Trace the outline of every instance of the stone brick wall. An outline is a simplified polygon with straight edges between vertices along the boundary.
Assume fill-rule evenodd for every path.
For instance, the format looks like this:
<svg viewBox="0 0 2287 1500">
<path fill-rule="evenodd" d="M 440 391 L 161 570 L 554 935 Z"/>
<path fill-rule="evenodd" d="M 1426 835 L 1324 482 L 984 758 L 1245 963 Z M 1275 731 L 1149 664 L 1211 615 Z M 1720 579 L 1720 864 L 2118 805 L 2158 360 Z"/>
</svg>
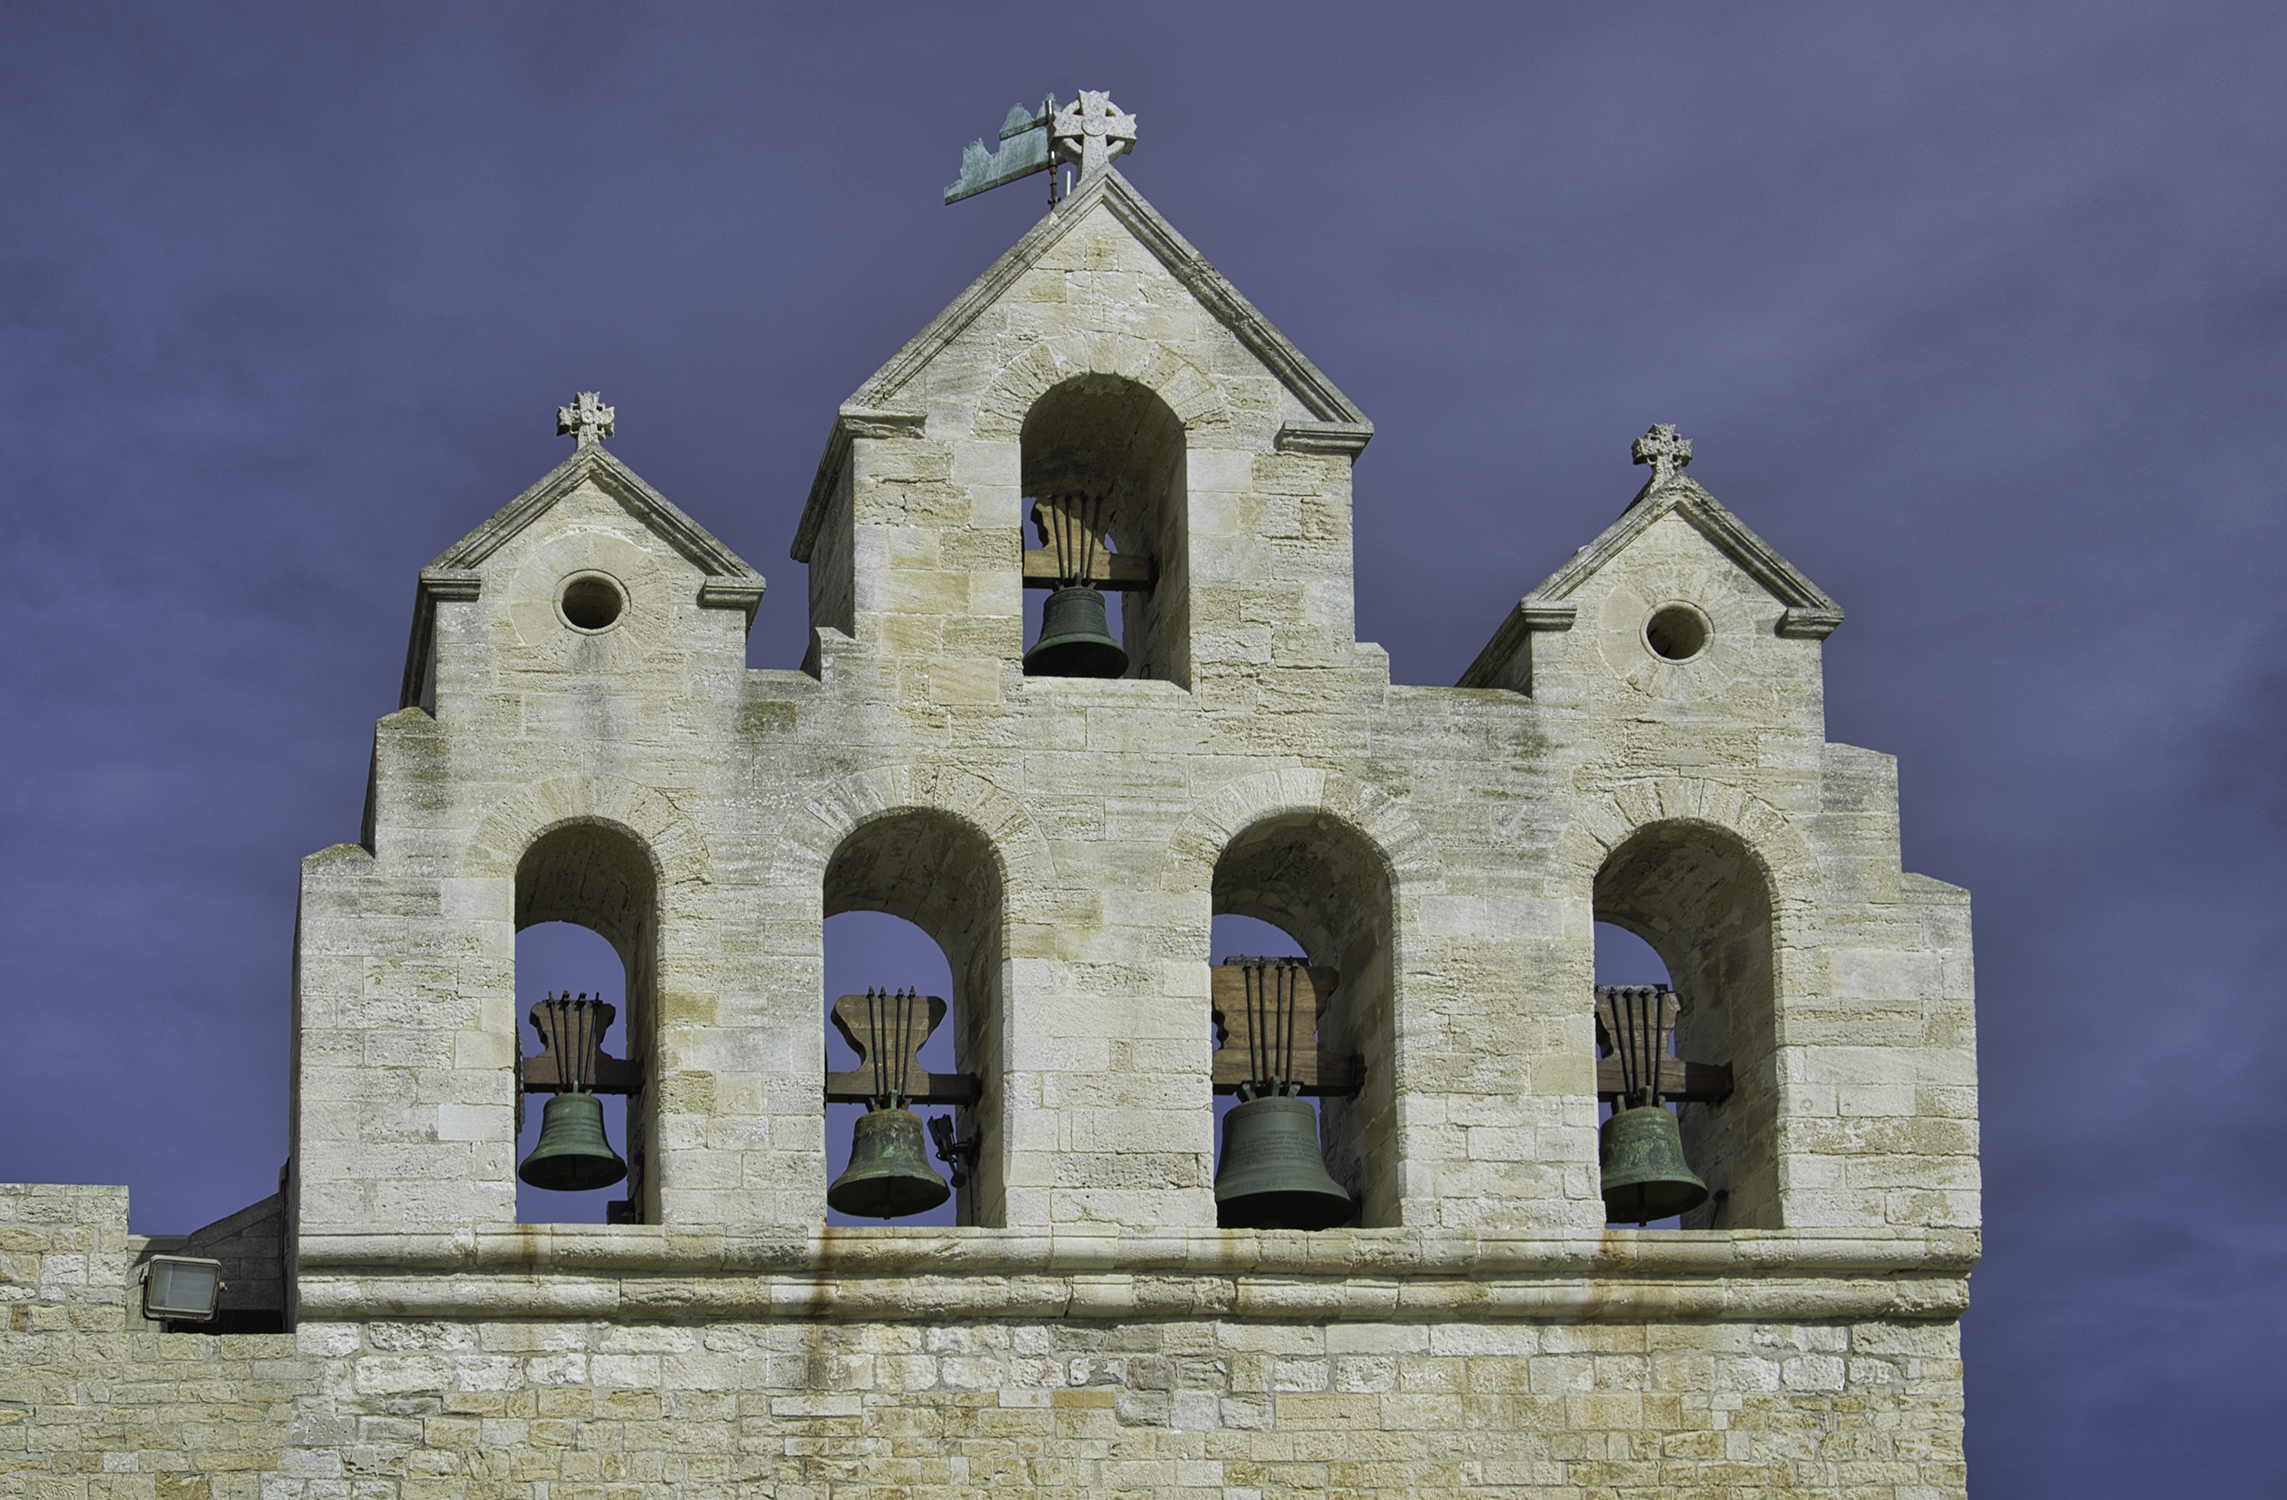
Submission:
<svg viewBox="0 0 2287 1500">
<path fill-rule="evenodd" d="M 141 1317 L 134 1273 L 152 1242 L 127 1234 L 127 1188 L 0 1184 L 0 1500 L 258 1500 L 293 1432 L 295 1403 L 315 1389 L 316 1366 L 299 1356 L 292 1335 L 230 1336 L 164 1333 Z"/>
<path fill-rule="evenodd" d="M 274 1496 L 380 1496 L 637 1494 L 1176 1496 L 1489 1493 L 1578 1497 L 1632 1492 L 1917 1497 L 1961 1494 L 1958 1351 L 1951 1328 L 1903 1324 L 1662 1326 L 1308 1325 L 1203 1320 L 1120 1324 L 722 1324 L 702 1328 L 551 1323 L 327 1325 L 304 1329 L 304 1351 L 327 1362 L 327 1390 L 301 1401 L 299 1480 L 272 1485 Z"/>
</svg>

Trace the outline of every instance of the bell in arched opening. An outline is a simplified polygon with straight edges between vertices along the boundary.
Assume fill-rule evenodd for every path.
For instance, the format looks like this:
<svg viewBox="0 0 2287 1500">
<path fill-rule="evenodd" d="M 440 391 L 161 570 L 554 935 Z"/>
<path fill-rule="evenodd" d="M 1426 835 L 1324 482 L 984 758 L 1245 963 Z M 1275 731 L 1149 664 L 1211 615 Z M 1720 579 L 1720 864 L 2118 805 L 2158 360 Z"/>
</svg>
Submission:
<svg viewBox="0 0 2287 1500">
<path fill-rule="evenodd" d="M 534 1151 L 519 1165 L 518 1176 L 527 1185 L 548 1191 L 581 1192 L 612 1186 L 628 1176 L 628 1167 L 609 1144 L 600 1100 L 593 1091 L 601 1056 L 601 1040 L 617 1012 L 599 999 L 550 995 L 532 1009 L 531 1020 L 543 1038 L 544 1054 L 527 1065 L 534 1074 L 552 1070 L 556 1090 L 544 1108 L 542 1130 Z"/>
<path fill-rule="evenodd" d="M 1683 1072 L 1669 1067 L 1668 1049 L 1679 1007 L 1678 997 L 1666 986 L 1608 986 L 1596 990 L 1596 1019 L 1601 1041 L 1612 1051 L 1621 1080 L 1612 1115 L 1600 1128 L 1599 1157 L 1602 1196 L 1607 1206 L 1607 1223 L 1644 1223 L 1690 1212 L 1708 1200 L 1709 1188 L 1687 1165 L 1677 1117 L 1663 1105 L 1663 1074 Z"/>
<path fill-rule="evenodd" d="M 870 990 L 863 996 L 849 995 L 836 1002 L 833 1022 L 861 1058 L 860 1075 L 865 1075 L 867 1112 L 856 1121 L 848 1167 L 827 1187 L 828 1207 L 858 1217 L 889 1219 L 923 1212 L 944 1203 L 953 1191 L 929 1163 L 922 1120 L 905 1106 L 912 1093 L 917 1052 L 946 1014 L 943 999 L 905 991 Z M 853 1078 L 845 1074 L 828 1079 L 828 1099 L 835 1099 L 835 1084 Z M 928 1090 L 936 1078 L 924 1072 L 919 1080 Z"/>
<path fill-rule="evenodd" d="M 1239 966 L 1244 974 L 1244 1012 L 1229 1029 L 1244 1030 L 1250 1078 L 1239 1086 L 1240 1104 L 1224 1118 L 1223 1147 L 1215 1180 L 1218 1226 L 1228 1228 L 1320 1230 L 1346 1222 L 1355 1210 L 1350 1194 L 1326 1171 L 1317 1111 L 1300 1096 L 1302 1084 L 1295 1080 L 1297 1044 L 1311 1045 L 1316 1032 L 1316 1003 L 1306 967 L 1296 962 L 1251 961 Z"/>
<path fill-rule="evenodd" d="M 1095 583 L 1108 579 L 1108 554 L 1102 542 L 1102 498 L 1046 497 L 1034 506 L 1033 519 L 1040 532 L 1044 550 L 1053 556 L 1057 586 L 1044 605 L 1040 638 L 1023 658 L 1025 675 L 1113 678 L 1124 676 L 1130 659 L 1121 644 L 1111 636 L 1105 598 Z"/>
</svg>

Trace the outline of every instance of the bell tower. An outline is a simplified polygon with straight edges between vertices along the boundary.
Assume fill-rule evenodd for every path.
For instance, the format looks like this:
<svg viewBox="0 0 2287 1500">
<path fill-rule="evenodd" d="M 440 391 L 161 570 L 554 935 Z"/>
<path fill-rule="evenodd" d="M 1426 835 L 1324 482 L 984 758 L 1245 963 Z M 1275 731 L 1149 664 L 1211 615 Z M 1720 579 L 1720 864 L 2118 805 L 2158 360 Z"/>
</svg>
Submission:
<svg viewBox="0 0 2287 1500">
<path fill-rule="evenodd" d="M 1901 869 L 1894 762 L 1824 738 L 1823 645 L 1843 611 L 1695 478 L 1692 442 L 1662 424 L 1632 446 L 1649 477 L 1603 532 L 1518 599 L 1457 685 L 1393 685 L 1384 652 L 1354 636 L 1352 477 L 1373 425 L 1126 181 L 1138 120 L 1090 92 L 1013 109 L 995 144 L 972 144 L 948 201 L 1041 171 L 1057 184 L 1050 212 L 836 409 L 793 535 L 811 626 L 800 670 L 748 670 L 744 642 L 763 579 L 609 451 L 619 414 L 589 392 L 558 413 L 573 454 L 420 573 L 400 708 L 377 726 L 363 837 L 305 862 L 296 939 L 295 1127 L 287 1283 L 332 1366 L 302 1400 L 311 1433 L 440 1392 L 560 1384 L 630 1445 L 642 1411 L 679 1412 L 670 1450 L 753 1457 L 733 1478 L 810 1488 L 861 1472 L 932 1495 L 999 1482 L 1115 1489 L 1535 1487 L 1582 1497 L 1615 1486 L 1849 1488 L 1866 1461 L 1920 1493 L 1960 1494 L 1958 1321 L 1978 1247 L 1977 1115 L 1967 893 Z M 945 951 L 947 989 L 826 993 L 824 923 L 848 910 L 903 917 Z M 592 927 L 621 959 L 625 990 L 516 1014 L 515 933 L 557 919 Z M 516 1183 L 580 1185 L 623 1171 L 626 1197 L 607 1223 L 519 1223 Z M 1639 934 L 1666 962 L 1665 986 L 1597 987 L 1595 923 Z M 1218 915 L 1276 925 L 1300 954 L 1211 963 Z M 826 1105 L 865 1104 L 849 1168 L 829 1170 Z M 624 1140 L 593 1125 L 594 1095 L 626 1096 Z M 960 1435 L 960 1461 L 903 1447 L 920 1431 Z M 518 1118 L 538 1106 L 551 1133 L 519 1163 Z M 913 1212 L 950 1200 L 956 1224 L 915 1226 Z M 829 1069 L 829 1026 L 860 1061 Z"/>
</svg>

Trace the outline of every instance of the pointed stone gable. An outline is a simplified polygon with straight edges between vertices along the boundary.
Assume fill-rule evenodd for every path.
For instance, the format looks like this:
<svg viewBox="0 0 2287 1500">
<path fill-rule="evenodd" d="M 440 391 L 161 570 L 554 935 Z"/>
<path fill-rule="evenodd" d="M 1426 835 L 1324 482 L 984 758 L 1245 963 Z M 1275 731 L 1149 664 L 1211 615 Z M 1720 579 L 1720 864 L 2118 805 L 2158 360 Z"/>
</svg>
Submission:
<svg viewBox="0 0 2287 1500">
<path fill-rule="evenodd" d="M 1370 440 L 1374 426 L 1363 413 L 1114 169 L 1061 202 L 886 363 L 842 406 L 821 462 L 790 555 L 807 564 L 835 484 L 855 438 L 920 432 L 923 422 L 911 393 L 941 357 L 1076 233 L 1109 220 L 1151 256 L 1214 321 L 1236 338 L 1301 409 L 1299 416 L 1281 423 L 1277 441 L 1282 450 L 1355 454 Z M 1133 359 L 1144 382 L 1159 390 L 1187 423 L 1215 420 L 1216 393 L 1209 379 L 1155 367 L 1169 360 L 1165 351 L 1151 351 Z M 1020 424 L 1029 398 L 1064 376 L 1052 351 L 1040 349 L 1034 381 L 1019 380 L 996 392 L 1001 401 L 978 412 L 978 430 Z M 1200 403 L 1186 410 L 1187 395 Z"/>
<path fill-rule="evenodd" d="M 1532 633 L 1571 630 L 1577 611 L 1572 596 L 1656 524 L 1672 514 L 1687 523 L 1783 606 L 1778 633 L 1790 638 L 1823 640 L 1841 624 L 1845 613 L 1835 601 L 1694 480 L 1675 469 L 1655 463 L 1654 477 L 1613 524 L 1522 598 L 1456 685 L 1465 688 L 1491 687 L 1507 680 L 1512 665 Z"/>
<path fill-rule="evenodd" d="M 743 610 L 750 625 L 765 590 L 764 577 L 596 441 L 582 441 L 566 460 L 424 567 L 419 575 L 415 612 L 401 692 L 400 708 L 419 704 L 434 628 L 436 603 L 474 600 L 480 596 L 483 564 L 584 484 L 592 483 L 706 575 L 697 600 L 702 607 Z"/>
</svg>

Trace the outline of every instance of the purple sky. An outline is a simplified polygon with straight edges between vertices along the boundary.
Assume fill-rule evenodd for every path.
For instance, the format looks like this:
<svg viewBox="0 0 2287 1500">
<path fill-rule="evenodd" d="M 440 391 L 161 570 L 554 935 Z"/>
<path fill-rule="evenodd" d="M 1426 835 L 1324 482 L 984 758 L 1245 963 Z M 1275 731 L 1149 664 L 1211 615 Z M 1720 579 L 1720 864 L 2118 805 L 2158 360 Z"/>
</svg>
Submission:
<svg viewBox="0 0 2287 1500">
<path fill-rule="evenodd" d="M 1976 892 L 1988 1247 L 1967 1326 L 1972 1474 L 1986 1496 L 2287 1492 L 2280 1361 L 2287 1262 L 2277 1056 L 2287 618 L 2276 586 L 2287 453 L 2287 14 L 2276 5 L 1542 6 L 869 7 L 845 25 L 810 7 L 521 6 L 8 5 L 0 73 L 0 412 L 6 661 L 0 1178 L 131 1183 L 139 1229 L 186 1230 L 270 1192 L 284 1153 L 288 955 L 299 856 L 356 835 L 373 719 L 394 707 L 416 569 L 566 455 L 553 409 L 583 388 L 618 406 L 617 453 L 769 577 L 750 660 L 790 668 L 802 654 L 803 575 L 785 553 L 836 404 L 1040 214 L 1040 180 L 944 208 L 963 144 L 1044 91 L 1104 86 L 1142 121 L 1130 179 L 1379 424 L 1356 475 L 1360 626 L 1406 683 L 1452 682 L 1516 597 L 1607 524 L 1638 486 L 1627 443 L 1654 420 L 1680 424 L 1703 482 L 1850 611 L 1827 650 L 1830 737 L 1901 756 L 1907 865 Z"/>
</svg>

